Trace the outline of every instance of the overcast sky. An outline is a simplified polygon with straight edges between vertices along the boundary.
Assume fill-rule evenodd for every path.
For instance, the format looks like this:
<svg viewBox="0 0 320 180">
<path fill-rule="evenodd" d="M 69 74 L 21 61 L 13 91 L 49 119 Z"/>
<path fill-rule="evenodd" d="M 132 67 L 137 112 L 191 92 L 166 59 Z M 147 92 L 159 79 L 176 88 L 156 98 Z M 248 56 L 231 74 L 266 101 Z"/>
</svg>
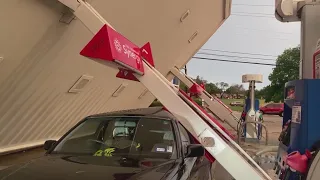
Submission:
<svg viewBox="0 0 320 180">
<path fill-rule="evenodd" d="M 287 48 L 297 46 L 300 42 L 300 23 L 280 23 L 274 16 L 274 1 L 268 0 L 233 0 L 231 15 L 203 47 L 203 49 L 207 49 L 246 53 L 270 55 L 269 56 L 251 55 L 217 51 L 201 50 L 201 52 L 218 54 L 218 56 L 199 54 L 197 56 L 228 60 L 245 61 L 273 64 L 275 63 L 276 56 L 282 53 Z M 209 81 L 214 83 L 223 81 L 232 84 L 236 83 L 241 84 L 241 76 L 244 74 L 262 74 L 264 82 L 256 86 L 259 89 L 269 84 L 268 76 L 272 71 L 272 66 L 246 64 L 223 62 L 192 59 L 187 65 L 188 71 L 188 75 L 194 77 L 198 75 Z M 239 56 L 250 57 L 255 59 L 243 58 L 239 58 Z M 262 58 L 265 60 L 259 60 L 255 58 Z"/>
</svg>

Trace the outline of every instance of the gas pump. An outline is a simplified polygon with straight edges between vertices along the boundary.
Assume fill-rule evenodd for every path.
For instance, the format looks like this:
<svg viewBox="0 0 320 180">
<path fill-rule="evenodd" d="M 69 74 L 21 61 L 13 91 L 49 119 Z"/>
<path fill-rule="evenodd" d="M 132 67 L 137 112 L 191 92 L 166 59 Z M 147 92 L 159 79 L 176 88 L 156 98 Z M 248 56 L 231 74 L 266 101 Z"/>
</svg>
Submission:
<svg viewBox="0 0 320 180">
<path fill-rule="evenodd" d="M 258 74 L 247 74 L 242 76 L 242 82 L 245 83 L 249 83 L 249 92 L 244 104 L 244 111 L 242 115 L 243 117 L 241 118 L 243 122 L 253 121 L 254 122 L 261 122 L 262 118 L 262 116 L 259 110 L 259 100 L 255 98 L 255 83 L 262 83 L 262 79 L 263 79 L 262 75 Z M 246 124 L 243 129 L 243 133 L 242 135 L 247 139 L 249 138 L 257 140 L 261 139 L 261 134 L 262 126 L 257 124 L 251 124 L 253 123 L 249 124 Z M 250 136 L 252 137 L 247 137 Z"/>
<path fill-rule="evenodd" d="M 320 97 L 318 91 L 320 88 L 320 79 L 305 79 L 301 80 L 297 80 L 286 83 L 285 88 L 284 113 L 283 120 L 283 129 L 282 135 L 279 139 L 278 162 L 276 166 L 279 176 L 283 174 L 289 174 L 285 172 L 293 165 L 287 164 L 290 162 L 301 161 L 298 159 L 302 158 L 304 162 L 300 162 L 301 165 L 306 164 L 308 159 L 306 159 L 306 150 L 310 149 L 320 138 L 319 127 L 320 127 L 319 114 L 319 107 Z M 291 173 L 292 178 L 286 175 L 288 179 L 297 179 L 293 176 L 297 177 L 297 173 L 306 173 L 306 169 L 303 169 L 296 173 Z M 294 160 L 289 161 L 287 160 L 291 158 Z"/>
<path fill-rule="evenodd" d="M 278 161 L 275 168 L 280 178 L 282 175 L 284 179 L 295 179 L 303 177 L 305 178 L 307 173 L 307 165 L 311 156 L 309 151 L 316 142 L 320 140 L 320 136 L 319 129 L 320 125 L 319 116 L 319 106 L 320 98 L 319 94 L 320 84 L 320 39 L 317 43 L 316 50 L 313 56 L 313 69 L 314 79 L 304 79 L 291 81 L 286 83 L 284 95 L 285 95 L 284 102 L 283 129 L 282 134 L 279 139 Z"/>
</svg>

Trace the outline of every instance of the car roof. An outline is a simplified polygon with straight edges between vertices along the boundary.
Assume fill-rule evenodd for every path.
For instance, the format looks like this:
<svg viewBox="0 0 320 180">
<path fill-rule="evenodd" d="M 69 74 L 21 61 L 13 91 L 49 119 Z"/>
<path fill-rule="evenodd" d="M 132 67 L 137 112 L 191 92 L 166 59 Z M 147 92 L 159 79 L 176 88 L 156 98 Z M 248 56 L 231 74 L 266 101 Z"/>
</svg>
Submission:
<svg viewBox="0 0 320 180">
<path fill-rule="evenodd" d="M 128 109 L 127 110 L 113 111 L 104 113 L 96 114 L 88 116 L 89 117 L 98 117 L 115 116 L 141 116 L 152 117 L 165 118 L 175 120 L 177 119 L 169 112 L 162 107 L 149 107 L 147 108 Z"/>
</svg>

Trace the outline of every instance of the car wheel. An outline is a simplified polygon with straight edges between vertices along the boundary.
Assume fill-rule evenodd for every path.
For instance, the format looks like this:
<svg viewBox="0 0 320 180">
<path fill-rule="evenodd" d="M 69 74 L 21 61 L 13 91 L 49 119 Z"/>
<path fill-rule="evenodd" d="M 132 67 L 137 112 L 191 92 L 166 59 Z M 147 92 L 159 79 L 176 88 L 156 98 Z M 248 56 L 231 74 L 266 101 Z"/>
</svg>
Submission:
<svg viewBox="0 0 320 180">
<path fill-rule="evenodd" d="M 262 115 L 265 114 L 264 112 L 260 110 L 260 112 Z"/>
</svg>

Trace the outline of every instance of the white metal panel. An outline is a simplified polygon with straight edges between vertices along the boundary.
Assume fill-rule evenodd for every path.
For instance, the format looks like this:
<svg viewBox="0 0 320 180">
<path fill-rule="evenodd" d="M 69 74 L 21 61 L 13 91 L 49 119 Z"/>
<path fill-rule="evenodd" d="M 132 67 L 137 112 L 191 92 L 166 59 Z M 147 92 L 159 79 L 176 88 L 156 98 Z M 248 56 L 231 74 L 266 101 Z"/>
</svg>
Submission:
<svg viewBox="0 0 320 180">
<path fill-rule="evenodd" d="M 319 14 L 320 8 L 320 2 L 317 2 L 317 5 L 312 4 L 308 4 L 306 5 L 302 8 L 301 17 L 301 51 L 300 55 L 301 59 L 300 66 L 300 78 L 303 79 L 313 79 L 313 54 L 316 48 L 317 41 L 320 37 L 320 12 Z"/>
<path fill-rule="evenodd" d="M 31 0 L 25 1 L 11 0 L 1 4 L 0 9 L 0 55 L 3 59 L 0 65 L 0 154 L 8 151 L 40 144 L 46 139 L 59 137 L 83 117 L 87 115 L 100 112 L 138 107 L 147 107 L 155 97 L 149 93 L 142 98 L 138 99 L 144 89 L 139 83 L 128 81 L 128 85 L 121 95 L 117 97 L 110 96 L 124 80 L 115 78 L 117 71 L 113 65 L 104 66 L 97 62 L 89 60 L 80 56 L 79 52 L 93 36 L 79 20 L 75 19 L 68 24 L 59 22 L 63 12 L 67 12 L 65 7 L 59 1 L 45 0 Z M 226 14 L 228 17 L 230 7 L 224 7 L 224 0 L 205 0 L 201 2 L 180 0 L 173 2 L 168 0 L 162 1 L 139 0 L 126 2 L 106 0 L 93 0 L 92 4 L 116 29 L 138 45 L 142 45 L 148 41 L 151 43 L 156 66 L 165 75 L 174 65 L 183 66 L 210 37 L 223 22 Z M 93 77 L 92 81 L 78 94 L 67 92 L 82 75 L 89 75 Z M 190 8 L 190 14 L 183 23 L 179 22 L 180 17 Z M 188 40 L 195 31 L 199 32 L 198 36 L 189 44 Z"/>
<path fill-rule="evenodd" d="M 173 115 L 177 117 L 182 124 L 187 128 L 189 132 L 193 134 L 206 149 L 234 178 L 246 180 L 271 179 L 233 140 L 221 129 L 215 124 L 211 123 L 222 136 L 218 134 L 188 105 L 178 96 L 176 90 L 170 82 L 163 78 L 157 70 L 144 63 L 143 63 L 145 72 L 144 76 L 135 75 L 143 85 L 147 87 L 150 91 L 154 93 L 155 95 Z M 226 143 L 224 138 L 229 140 L 230 144 Z M 208 120 L 210 119 L 205 114 L 204 116 Z M 229 163 L 232 158 L 233 163 Z M 235 146 L 235 149 L 231 148 Z"/>
</svg>

